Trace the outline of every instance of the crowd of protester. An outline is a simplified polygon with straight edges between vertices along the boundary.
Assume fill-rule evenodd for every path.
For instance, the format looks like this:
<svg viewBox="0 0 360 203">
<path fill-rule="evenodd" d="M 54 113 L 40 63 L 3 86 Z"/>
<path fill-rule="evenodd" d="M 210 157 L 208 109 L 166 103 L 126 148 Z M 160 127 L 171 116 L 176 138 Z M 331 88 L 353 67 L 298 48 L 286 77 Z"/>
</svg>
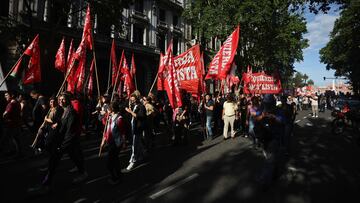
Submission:
<svg viewBox="0 0 360 203">
<path fill-rule="evenodd" d="M 145 160 L 147 156 L 156 146 L 157 135 L 164 129 L 166 129 L 169 141 L 174 146 L 187 144 L 191 128 L 196 125 L 201 125 L 199 133 L 206 141 L 210 141 L 221 135 L 224 140 L 233 139 L 239 136 L 249 139 L 254 150 L 262 150 L 265 157 L 264 167 L 257 180 L 263 184 L 269 184 L 276 170 L 276 166 L 280 155 L 288 156 L 291 152 L 291 140 L 295 118 L 298 111 L 311 109 L 313 118 L 318 117 L 319 111 L 324 111 L 334 105 L 333 99 L 321 95 L 303 96 L 273 95 L 269 94 L 261 95 L 229 94 L 223 95 L 218 92 L 204 95 L 200 98 L 195 98 L 188 94 L 182 94 L 183 106 L 172 110 L 165 97 L 157 97 L 151 93 L 147 96 L 142 96 L 138 90 L 129 96 L 125 95 L 104 95 L 96 99 L 86 98 L 66 92 L 62 93 L 59 97 L 46 97 L 39 92 L 34 90 L 30 94 L 32 101 L 24 95 L 15 95 L 11 92 L 5 92 L 6 103 L 2 121 L 2 137 L 10 137 L 14 139 L 18 147 L 18 156 L 22 156 L 24 145 L 21 138 L 21 128 L 27 128 L 34 136 L 34 141 L 31 146 L 37 153 L 45 153 L 48 157 L 48 165 L 41 170 L 47 171 L 39 187 L 31 188 L 28 192 L 46 192 L 50 189 L 56 170 L 63 155 L 67 153 L 76 166 L 70 172 L 78 171 L 79 175 L 73 181 L 77 183 L 84 181 L 88 176 L 85 168 L 80 136 L 88 137 L 92 134 L 101 139 L 100 150 L 107 150 L 107 167 L 111 176 L 109 184 L 117 184 L 121 182 L 122 172 L 119 156 L 120 151 L 131 146 L 131 155 L 125 170 L 130 171 Z"/>
</svg>

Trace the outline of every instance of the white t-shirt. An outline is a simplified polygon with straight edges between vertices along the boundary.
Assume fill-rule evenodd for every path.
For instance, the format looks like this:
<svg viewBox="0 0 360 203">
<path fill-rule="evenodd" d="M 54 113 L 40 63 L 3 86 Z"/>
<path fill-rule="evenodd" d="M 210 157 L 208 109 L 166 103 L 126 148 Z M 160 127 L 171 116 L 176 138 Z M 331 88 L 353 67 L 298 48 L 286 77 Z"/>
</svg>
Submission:
<svg viewBox="0 0 360 203">
<path fill-rule="evenodd" d="M 313 106 L 318 106 L 318 102 L 317 97 L 313 98 L 310 98 L 311 104 Z"/>
<path fill-rule="evenodd" d="M 223 106 L 224 114 L 227 116 L 232 116 L 236 114 L 237 107 L 236 103 L 232 102 L 226 102 L 228 101 L 224 102 Z"/>
</svg>

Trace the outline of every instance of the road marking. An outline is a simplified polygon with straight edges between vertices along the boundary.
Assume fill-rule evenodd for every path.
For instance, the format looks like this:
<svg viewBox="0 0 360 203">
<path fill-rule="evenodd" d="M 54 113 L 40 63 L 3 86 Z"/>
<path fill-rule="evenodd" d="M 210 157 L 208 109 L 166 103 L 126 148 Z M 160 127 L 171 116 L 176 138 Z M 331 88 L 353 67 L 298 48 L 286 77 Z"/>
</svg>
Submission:
<svg viewBox="0 0 360 203">
<path fill-rule="evenodd" d="M 313 126 L 313 124 L 311 123 L 306 123 L 307 126 Z"/>
<path fill-rule="evenodd" d="M 308 118 L 306 117 L 306 116 L 302 118 L 304 119 Z"/>
<path fill-rule="evenodd" d="M 327 126 L 328 125 L 324 124 L 320 126 L 323 128 L 326 128 Z"/>
<path fill-rule="evenodd" d="M 106 178 L 110 177 L 110 175 L 104 175 L 106 176 L 102 176 L 92 180 L 86 182 L 85 184 L 90 184 L 98 181 Z"/>
<path fill-rule="evenodd" d="M 169 186 L 150 196 L 150 198 L 154 200 L 155 199 L 167 193 L 184 184 L 198 177 L 200 175 L 197 173 L 194 174 L 184 179 L 173 185 Z"/>
<path fill-rule="evenodd" d="M 79 203 L 83 202 L 87 200 L 86 198 L 81 198 L 73 202 L 75 203 Z"/>
<path fill-rule="evenodd" d="M 296 120 L 295 123 L 297 123 L 301 121 L 302 120 Z"/>
</svg>

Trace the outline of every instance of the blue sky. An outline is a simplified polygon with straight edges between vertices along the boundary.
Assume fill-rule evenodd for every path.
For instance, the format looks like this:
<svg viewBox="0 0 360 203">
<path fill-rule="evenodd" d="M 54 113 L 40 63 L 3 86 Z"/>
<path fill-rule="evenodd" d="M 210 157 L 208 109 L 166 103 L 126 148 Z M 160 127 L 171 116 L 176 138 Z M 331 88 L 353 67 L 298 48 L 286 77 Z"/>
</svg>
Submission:
<svg viewBox="0 0 360 203">
<path fill-rule="evenodd" d="M 326 14 L 320 13 L 316 15 L 306 11 L 305 16 L 307 23 L 307 27 L 308 33 L 303 36 L 309 40 L 309 47 L 303 50 L 304 54 L 304 61 L 295 64 L 295 70 L 300 72 L 304 74 L 305 73 L 314 81 L 316 86 L 322 86 L 330 83 L 333 81 L 329 80 L 324 81 L 322 77 L 334 77 L 334 70 L 326 71 L 326 65 L 321 63 L 320 62 L 319 50 L 326 45 L 329 40 L 329 35 L 333 28 L 335 20 L 339 17 L 340 11 L 336 6 L 332 6 L 332 9 Z"/>
</svg>

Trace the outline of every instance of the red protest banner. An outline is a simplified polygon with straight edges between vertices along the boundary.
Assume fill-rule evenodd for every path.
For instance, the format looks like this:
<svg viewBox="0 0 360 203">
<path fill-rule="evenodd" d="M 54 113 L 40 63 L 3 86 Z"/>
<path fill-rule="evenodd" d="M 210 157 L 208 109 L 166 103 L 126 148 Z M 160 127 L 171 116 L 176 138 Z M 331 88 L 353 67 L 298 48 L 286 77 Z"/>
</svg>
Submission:
<svg viewBox="0 0 360 203">
<path fill-rule="evenodd" d="M 186 91 L 190 93 L 197 94 L 199 91 L 199 82 L 201 82 L 202 71 L 201 60 L 200 47 L 199 45 L 195 45 L 183 53 L 174 58 L 174 65 L 176 72 L 180 85 L 180 89 L 186 90 Z"/>
<path fill-rule="evenodd" d="M 244 88 L 244 93 L 249 94 L 278 94 L 282 91 L 281 82 L 279 79 L 272 76 L 268 75 L 263 72 L 259 72 L 257 73 L 245 73 L 243 74 Z"/>
</svg>

